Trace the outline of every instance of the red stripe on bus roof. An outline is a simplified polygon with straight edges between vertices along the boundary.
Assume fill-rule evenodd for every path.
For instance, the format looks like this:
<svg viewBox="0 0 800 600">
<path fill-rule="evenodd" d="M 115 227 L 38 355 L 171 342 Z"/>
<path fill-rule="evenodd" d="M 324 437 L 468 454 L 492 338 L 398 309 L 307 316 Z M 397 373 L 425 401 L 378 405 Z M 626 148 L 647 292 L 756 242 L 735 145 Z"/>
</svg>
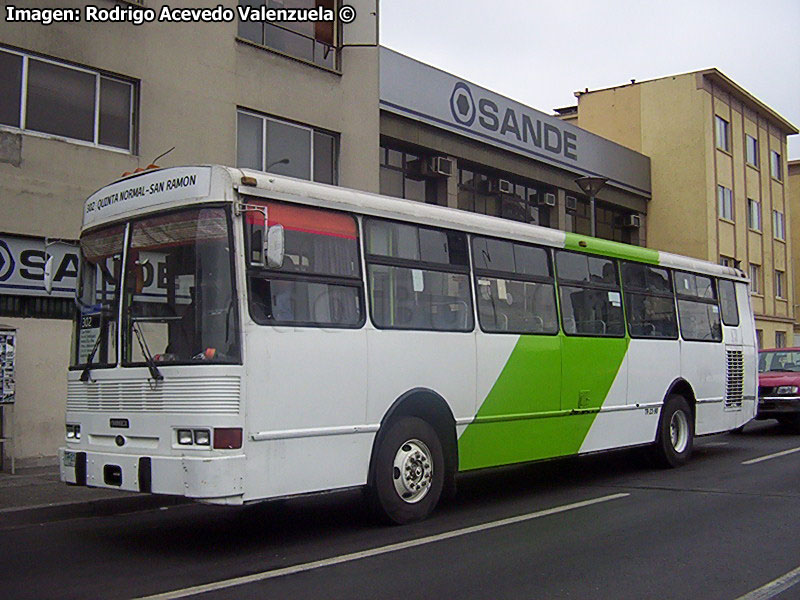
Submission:
<svg viewBox="0 0 800 600">
<path fill-rule="evenodd" d="M 351 216 L 344 214 L 326 210 L 268 202 L 269 203 L 258 203 L 259 206 L 266 206 L 268 217 L 268 225 L 282 224 L 285 229 L 307 233 L 353 239 L 357 238 L 356 220 Z M 264 220 L 258 212 L 247 212 L 247 222 L 251 224 L 261 224 Z"/>
</svg>

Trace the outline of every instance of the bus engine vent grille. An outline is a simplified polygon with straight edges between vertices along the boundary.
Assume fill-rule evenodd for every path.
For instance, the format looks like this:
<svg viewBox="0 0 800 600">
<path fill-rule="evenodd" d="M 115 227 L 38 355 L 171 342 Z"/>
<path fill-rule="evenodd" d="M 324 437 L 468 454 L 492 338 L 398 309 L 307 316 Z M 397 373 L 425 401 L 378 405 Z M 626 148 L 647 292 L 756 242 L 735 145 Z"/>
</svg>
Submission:
<svg viewBox="0 0 800 600">
<path fill-rule="evenodd" d="M 725 401 L 725 407 L 732 409 L 741 409 L 743 398 L 744 368 L 743 352 L 738 350 L 727 350 L 726 390 Z"/>
<path fill-rule="evenodd" d="M 68 382 L 67 411 L 161 412 L 178 413 L 224 414 L 237 415 L 240 409 L 240 377 L 219 376 L 218 377 L 168 378 L 160 382 L 153 390 L 150 386 L 151 382 L 143 380 L 101 380 L 88 383 L 73 381 Z"/>
</svg>

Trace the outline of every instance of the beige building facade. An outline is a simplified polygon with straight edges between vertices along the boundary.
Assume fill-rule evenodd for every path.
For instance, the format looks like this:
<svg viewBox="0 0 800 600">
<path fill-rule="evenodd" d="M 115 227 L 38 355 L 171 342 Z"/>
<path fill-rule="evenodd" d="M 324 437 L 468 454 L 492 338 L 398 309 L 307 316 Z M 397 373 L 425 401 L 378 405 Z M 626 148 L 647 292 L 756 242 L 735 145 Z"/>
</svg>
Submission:
<svg viewBox="0 0 800 600">
<path fill-rule="evenodd" d="M 760 347 L 786 346 L 793 339 L 795 290 L 793 285 L 790 194 L 787 183 L 787 136 L 798 133 L 797 128 L 715 68 L 605 89 L 577 92 L 578 106 L 556 111 L 566 120 L 651 157 L 652 193 L 647 223 L 647 246 L 740 267 L 752 278 L 752 301 Z"/>
<path fill-rule="evenodd" d="M 792 246 L 792 264 L 796 266 L 800 265 L 800 160 L 792 160 L 787 162 L 788 184 L 787 194 L 790 211 L 796 216 L 790 224 L 789 234 Z M 796 347 L 800 345 L 800 274 L 796 270 L 793 274 L 792 284 L 794 296 L 795 321 L 792 345 Z"/>
<path fill-rule="evenodd" d="M 42 282 L 44 245 L 55 240 L 72 242 L 78 239 L 83 201 L 98 188 L 174 149 L 158 161 L 159 166 L 211 163 L 246 166 L 375 192 L 379 191 L 378 47 L 342 45 L 347 30 L 342 23 L 278 25 L 240 22 L 193 23 L 68 22 L 45 24 L 0 22 L 0 328 L 16 329 L 14 403 L 3 407 L 4 458 L 16 457 L 18 467 L 52 460 L 64 438 L 64 418 L 72 313 L 70 286 L 74 287 L 74 252 L 66 244 L 56 244 L 63 270 L 56 278 L 56 297 L 44 295 Z M 129 2 L 99 0 L 93 4 L 103 10 L 142 5 L 158 13 L 167 1 Z M 348 1 L 376 29 L 376 1 Z M 42 0 L 36 8 L 84 8 L 89 2 Z M 187 0 L 180 7 L 215 6 L 219 3 Z M 223 7 L 236 9 L 237 0 L 222 0 Z M 5 16 L 7 6 L 21 3 L 1 1 L 0 8 Z"/>
</svg>

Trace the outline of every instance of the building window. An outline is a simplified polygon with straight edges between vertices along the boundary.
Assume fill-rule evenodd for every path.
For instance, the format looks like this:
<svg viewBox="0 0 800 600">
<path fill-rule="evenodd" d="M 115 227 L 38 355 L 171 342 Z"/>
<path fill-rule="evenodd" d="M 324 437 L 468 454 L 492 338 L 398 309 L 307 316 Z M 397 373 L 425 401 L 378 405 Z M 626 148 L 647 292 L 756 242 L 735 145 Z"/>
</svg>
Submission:
<svg viewBox="0 0 800 600">
<path fill-rule="evenodd" d="M 427 157 L 397 149 L 381 146 L 380 151 L 380 192 L 386 195 L 424 202 L 436 203 L 435 185 L 429 185 L 423 173 L 424 168 L 423 164 Z"/>
<path fill-rule="evenodd" d="M 7 317 L 30 318 L 58 319 L 71 320 L 75 318 L 75 303 L 73 298 L 10 295 L 0 294 L 0 316 Z"/>
<path fill-rule="evenodd" d="M 752 166 L 758 167 L 758 142 L 756 138 L 748 134 L 746 137 L 746 163 Z"/>
<path fill-rule="evenodd" d="M 730 151 L 729 122 L 719 116 L 715 116 L 716 130 L 716 144 L 717 148 L 727 151 Z"/>
<path fill-rule="evenodd" d="M 720 257 L 719 263 L 721 266 L 730 267 L 735 267 L 735 262 L 734 258 L 729 257 L 722 255 Z"/>
<path fill-rule="evenodd" d="M 761 294 L 761 271 L 760 266 L 751 263 L 749 266 L 749 271 L 751 294 Z"/>
<path fill-rule="evenodd" d="M 763 330 L 759 329 L 756 329 L 756 336 L 757 346 L 758 350 L 763 348 Z"/>
<path fill-rule="evenodd" d="M 337 137 L 333 134 L 312 128 L 283 121 L 253 113 L 240 110 L 237 113 L 237 166 L 335 185 L 338 179 L 337 154 Z"/>
<path fill-rule="evenodd" d="M 93 70 L 33 56 L 3 48 L 0 52 L 0 125 L 62 137 L 99 146 L 132 151 L 135 98 L 135 83 L 105 75 Z"/>
<path fill-rule="evenodd" d="M 786 348 L 786 332 L 782 331 L 776 331 L 775 338 L 775 348 Z"/>
<path fill-rule="evenodd" d="M 596 229 L 596 237 L 630 244 L 635 242 L 632 235 L 637 229 L 628 225 L 632 212 L 597 200 L 595 209 Z M 588 215 L 589 204 L 586 201 L 587 215 Z"/>
<path fill-rule="evenodd" d="M 758 231 L 761 231 L 761 202 L 748 198 L 748 228 Z"/>
<path fill-rule="evenodd" d="M 556 209 L 547 202 L 555 203 L 555 191 L 537 186 L 533 182 L 524 180 L 505 174 L 493 174 L 482 172 L 479 167 L 464 167 L 460 165 L 458 171 L 458 209 L 546 226 L 550 226 L 550 211 Z"/>
<path fill-rule="evenodd" d="M 784 180 L 783 179 L 782 174 L 782 161 L 781 154 L 773 150 L 770 154 L 771 158 L 770 165 L 771 163 L 771 176 L 780 181 Z"/>
<path fill-rule="evenodd" d="M 566 226 L 566 230 L 572 232 L 584 235 L 591 235 L 591 228 L 590 205 L 589 201 L 582 197 L 578 197 L 576 204 L 576 210 L 571 213 L 567 213 Z"/>
<path fill-rule="evenodd" d="M 777 298 L 785 298 L 785 275 L 783 271 L 777 270 L 775 272 L 775 294 Z"/>
<path fill-rule="evenodd" d="M 732 191 L 724 186 L 718 184 L 718 194 L 719 216 L 721 218 L 729 220 L 733 220 L 734 216 L 733 209 L 733 204 Z"/>
<path fill-rule="evenodd" d="M 777 210 L 773 210 L 773 225 L 774 237 L 779 240 L 785 240 L 785 218 L 783 213 Z"/>
<path fill-rule="evenodd" d="M 299 59 L 321 66 L 333 69 L 338 68 L 338 58 L 335 41 L 335 36 L 338 26 L 338 20 L 325 22 L 278 21 L 270 22 L 239 20 L 238 33 L 239 37 Z M 334 0 L 239 0 L 239 6 L 259 10 L 264 4 L 270 9 L 312 9 L 316 8 L 334 10 L 336 4 Z"/>
</svg>

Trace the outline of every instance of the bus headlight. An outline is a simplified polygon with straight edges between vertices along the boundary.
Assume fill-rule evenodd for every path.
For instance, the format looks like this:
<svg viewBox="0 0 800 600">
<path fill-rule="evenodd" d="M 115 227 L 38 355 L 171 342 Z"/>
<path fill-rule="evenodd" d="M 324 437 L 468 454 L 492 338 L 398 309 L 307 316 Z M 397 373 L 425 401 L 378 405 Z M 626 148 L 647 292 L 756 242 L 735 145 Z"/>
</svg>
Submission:
<svg viewBox="0 0 800 600">
<path fill-rule="evenodd" d="M 798 392 L 798 386 L 779 386 L 776 390 L 776 395 L 796 395 Z"/>
<path fill-rule="evenodd" d="M 81 439 L 80 425 L 76 424 L 66 424 L 66 440 L 74 440 L 76 441 Z"/>
<path fill-rule="evenodd" d="M 192 431 L 188 429 L 181 429 L 177 431 L 177 438 L 178 444 L 183 445 L 191 445 L 193 442 L 193 438 Z"/>
<path fill-rule="evenodd" d="M 194 430 L 194 443 L 198 445 L 206 446 L 210 445 L 210 431 L 205 429 L 199 430 Z"/>
</svg>

